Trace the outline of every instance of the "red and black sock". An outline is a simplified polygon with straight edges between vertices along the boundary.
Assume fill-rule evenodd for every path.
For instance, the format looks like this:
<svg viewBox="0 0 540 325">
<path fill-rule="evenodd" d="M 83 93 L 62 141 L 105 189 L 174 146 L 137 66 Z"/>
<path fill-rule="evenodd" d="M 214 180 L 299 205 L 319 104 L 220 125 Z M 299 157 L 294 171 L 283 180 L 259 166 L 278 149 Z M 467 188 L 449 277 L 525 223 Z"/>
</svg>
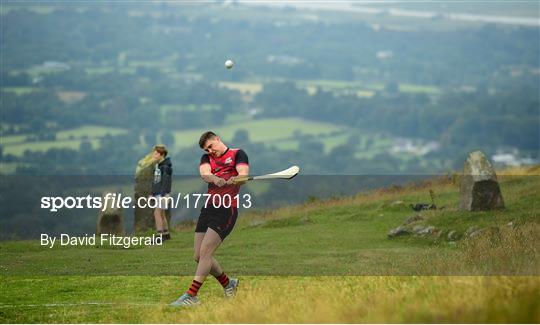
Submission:
<svg viewBox="0 0 540 325">
<path fill-rule="evenodd" d="M 195 280 L 194 279 L 190 287 L 187 291 L 188 294 L 192 296 L 196 296 L 199 290 L 203 283 L 199 282 Z"/>
<path fill-rule="evenodd" d="M 217 276 L 215 276 L 216 278 L 224 288 L 225 287 L 229 284 L 229 279 L 227 275 L 223 272 L 221 275 Z"/>
</svg>

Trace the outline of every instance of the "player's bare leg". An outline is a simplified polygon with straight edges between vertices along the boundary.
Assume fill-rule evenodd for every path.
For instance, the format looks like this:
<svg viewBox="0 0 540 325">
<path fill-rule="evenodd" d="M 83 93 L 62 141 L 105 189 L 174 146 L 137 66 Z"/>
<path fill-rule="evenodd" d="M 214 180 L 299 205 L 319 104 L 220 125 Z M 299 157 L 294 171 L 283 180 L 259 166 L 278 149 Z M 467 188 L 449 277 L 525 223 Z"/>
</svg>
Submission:
<svg viewBox="0 0 540 325">
<path fill-rule="evenodd" d="M 171 238 L 170 235 L 169 231 L 169 227 L 168 222 L 166 216 L 166 210 L 162 209 L 160 209 L 161 213 L 161 217 L 163 234 L 163 238 L 167 240 Z"/>
<path fill-rule="evenodd" d="M 199 260 L 196 273 L 194 280 L 198 281 L 201 283 L 203 283 L 210 272 L 211 268 L 212 268 L 213 256 L 214 253 L 222 242 L 221 238 L 217 232 L 210 228 L 208 228 L 203 238 L 199 251 Z"/>
<path fill-rule="evenodd" d="M 156 227 L 156 231 L 159 233 L 162 233 L 163 231 L 163 222 L 161 213 L 161 209 L 157 208 L 155 209 L 154 210 L 154 215 Z"/>
<path fill-rule="evenodd" d="M 194 238 L 194 258 L 197 263 L 199 262 L 200 256 L 200 250 L 202 242 L 206 233 L 197 233 L 196 231 Z M 216 278 L 222 275 L 223 271 L 221 267 L 217 261 L 213 256 L 212 259 L 212 266 L 210 272 L 210 274 L 216 277 Z"/>
</svg>

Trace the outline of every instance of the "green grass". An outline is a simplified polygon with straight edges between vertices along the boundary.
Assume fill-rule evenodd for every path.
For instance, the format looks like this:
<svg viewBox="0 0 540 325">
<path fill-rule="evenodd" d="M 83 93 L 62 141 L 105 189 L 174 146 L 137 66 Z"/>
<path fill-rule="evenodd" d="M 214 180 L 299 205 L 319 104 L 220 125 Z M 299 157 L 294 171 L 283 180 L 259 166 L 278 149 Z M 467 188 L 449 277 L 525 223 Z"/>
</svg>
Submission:
<svg viewBox="0 0 540 325">
<path fill-rule="evenodd" d="M 409 203 L 429 201 L 427 188 L 416 190 L 408 190 L 392 194 L 375 193 L 370 196 L 360 196 L 340 201 L 316 202 L 309 205 L 274 210 L 270 213 L 252 213 L 239 219 L 234 235 L 227 239 L 217 257 L 227 258 L 227 269 L 236 273 L 256 275 L 322 275 L 383 274 L 414 274 L 433 271 L 425 262 L 457 254 L 456 247 L 442 243 L 438 246 L 421 239 L 405 243 L 400 240 L 387 240 L 386 232 L 414 213 L 408 207 Z M 2 242 L 2 274 L 19 275 L 71 274 L 75 275 L 108 274 L 188 274 L 192 273 L 191 256 L 192 231 L 180 231 L 175 234 L 174 239 L 165 246 L 131 250 L 114 250 L 91 247 L 56 247 L 50 250 L 41 248 L 37 241 Z M 457 190 L 451 185 L 442 186 L 433 185 L 436 195 L 436 203 L 445 209 L 423 213 L 429 223 L 445 230 L 455 229 L 462 231 L 471 225 L 505 224 L 512 220 L 516 222 L 534 221 L 537 216 L 535 195 L 540 189 L 540 184 L 537 176 L 516 181 L 504 179 L 502 188 L 508 208 L 503 211 L 484 213 L 457 212 Z M 201 181 L 195 178 L 184 183 L 177 182 L 175 186 L 183 193 L 185 188 L 199 186 Z M 171 260 L 166 257 L 174 253 L 178 258 Z M 73 269 L 65 266 L 72 264 L 80 265 Z M 172 268 L 162 269 L 163 262 Z M 246 254 L 250 255 L 249 264 L 245 259 Z M 393 205 L 398 199 L 404 204 Z M 18 253 L 22 250 L 26 251 L 23 256 Z M 60 257 L 62 263 L 54 263 Z"/>
<path fill-rule="evenodd" d="M 176 298 L 191 279 L 186 277 L 161 276 L 157 277 L 131 276 L 55 277 L 53 282 L 50 277 L 16 277 L 2 277 L 2 289 L 9 292 L 10 296 L 2 295 L 0 306 L 0 320 L 4 323 L 221 323 L 449 323 L 457 322 L 478 323 L 538 323 L 538 280 L 533 277 L 317 277 L 267 277 L 249 276 L 242 279 L 239 296 L 232 300 L 224 300 L 221 289 L 214 279 L 203 286 L 202 305 L 194 308 L 176 309 L 166 305 Z"/>
<path fill-rule="evenodd" d="M 143 322 L 147 323 L 174 322 L 236 322 L 243 323 L 272 322 L 414 322 L 421 323 L 502 322 L 511 323 L 540 321 L 538 292 L 540 288 L 537 273 L 538 257 L 530 248 L 537 244 L 538 228 L 537 194 L 540 190 L 540 176 L 513 177 L 503 175 L 500 179 L 507 210 L 487 213 L 457 212 L 458 188 L 448 178 L 399 188 L 385 189 L 349 197 L 241 215 L 234 231 L 215 254 L 228 274 L 241 277 L 241 285 L 237 299 L 225 301 L 217 281 L 210 279 L 199 292 L 203 303 L 200 307 L 184 310 L 171 309 L 165 305 L 178 297 L 189 284 L 195 266 L 192 255 L 193 228 L 185 225 L 176 228 L 172 240 L 162 246 L 115 249 L 94 246 L 45 248 L 40 246 L 37 240 L 2 242 L 0 264 L 2 295 L 0 299 L 0 319 L 4 322 Z M 428 189 L 434 189 L 440 210 L 422 212 L 428 223 L 445 230 L 454 229 L 463 230 L 472 225 L 505 227 L 508 220 L 534 232 L 506 232 L 510 237 L 521 240 L 521 244 L 498 246 L 493 243 L 478 250 L 472 243 L 481 244 L 485 238 L 470 239 L 455 243 L 430 237 L 387 238 L 386 233 L 413 213 L 407 204 L 429 200 Z M 524 270 L 535 276 L 519 276 Z M 478 261 L 469 257 L 480 255 Z"/>
</svg>

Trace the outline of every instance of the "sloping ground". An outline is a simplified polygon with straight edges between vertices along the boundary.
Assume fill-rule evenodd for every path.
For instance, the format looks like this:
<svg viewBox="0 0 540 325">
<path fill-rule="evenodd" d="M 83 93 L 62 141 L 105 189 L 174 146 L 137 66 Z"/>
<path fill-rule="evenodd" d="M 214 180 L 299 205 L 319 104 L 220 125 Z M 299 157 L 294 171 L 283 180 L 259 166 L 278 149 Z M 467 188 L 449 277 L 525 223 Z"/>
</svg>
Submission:
<svg viewBox="0 0 540 325">
<path fill-rule="evenodd" d="M 217 281 L 210 279 L 199 292 L 203 303 L 197 307 L 179 310 L 166 306 L 185 290 L 191 279 L 187 277 L 116 276 L 112 277 L 96 276 L 88 277 L 71 276 L 67 277 L 8 277 L 2 279 L 2 300 L 0 306 L 0 321 L 12 323 L 143 323 L 320 323 L 530 323 L 538 323 L 540 306 L 538 277 L 398 277 L 394 276 L 378 277 L 373 276 L 309 277 L 243 277 L 237 297 L 232 300 L 225 299 Z"/>
<path fill-rule="evenodd" d="M 235 300 L 225 300 L 216 281 L 211 278 L 199 292 L 204 305 L 190 310 L 176 310 L 165 306 L 188 287 L 195 265 L 192 258 L 192 225 L 182 224 L 164 246 L 129 249 L 109 249 L 105 247 L 41 247 L 37 241 L 4 242 L 0 244 L 1 258 L 0 266 L 1 278 L 0 319 L 4 322 L 203 322 L 471 322 L 540 322 L 540 290 L 538 254 L 540 231 L 537 206 L 540 181 L 538 168 L 510 171 L 499 177 L 507 209 L 486 213 L 465 213 L 457 211 L 458 194 L 455 177 L 446 177 L 404 187 L 395 187 L 341 199 L 317 201 L 267 212 L 246 214 L 240 218 L 237 227 L 218 252 L 217 256 L 227 273 L 241 278 L 241 288 Z M 424 225 L 434 225 L 442 235 L 409 236 L 387 239 L 387 232 L 415 214 L 407 204 L 429 201 L 429 189 L 434 190 L 436 204 L 444 209 L 420 212 Z M 496 238 L 488 231 L 472 237 L 464 236 L 457 240 L 447 238 L 450 231 L 465 233 L 470 226 L 484 228 L 499 227 Z"/>
</svg>

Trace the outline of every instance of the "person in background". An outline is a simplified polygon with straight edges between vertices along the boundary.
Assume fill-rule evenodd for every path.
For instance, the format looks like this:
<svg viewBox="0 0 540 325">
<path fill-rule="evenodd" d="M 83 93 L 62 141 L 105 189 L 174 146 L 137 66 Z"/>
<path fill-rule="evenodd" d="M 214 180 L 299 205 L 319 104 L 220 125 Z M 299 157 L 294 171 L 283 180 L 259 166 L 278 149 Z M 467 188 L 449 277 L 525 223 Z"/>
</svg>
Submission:
<svg viewBox="0 0 540 325">
<path fill-rule="evenodd" d="M 165 213 L 168 208 L 168 206 L 172 183 L 172 174 L 173 172 L 171 160 L 167 156 L 168 152 L 165 145 L 155 145 L 153 152 L 152 157 L 156 163 L 154 173 L 152 188 L 152 196 L 156 198 L 158 202 L 158 206 L 154 211 L 154 215 L 157 233 L 161 236 L 163 241 L 171 239 L 169 231 L 169 227 Z"/>
</svg>

